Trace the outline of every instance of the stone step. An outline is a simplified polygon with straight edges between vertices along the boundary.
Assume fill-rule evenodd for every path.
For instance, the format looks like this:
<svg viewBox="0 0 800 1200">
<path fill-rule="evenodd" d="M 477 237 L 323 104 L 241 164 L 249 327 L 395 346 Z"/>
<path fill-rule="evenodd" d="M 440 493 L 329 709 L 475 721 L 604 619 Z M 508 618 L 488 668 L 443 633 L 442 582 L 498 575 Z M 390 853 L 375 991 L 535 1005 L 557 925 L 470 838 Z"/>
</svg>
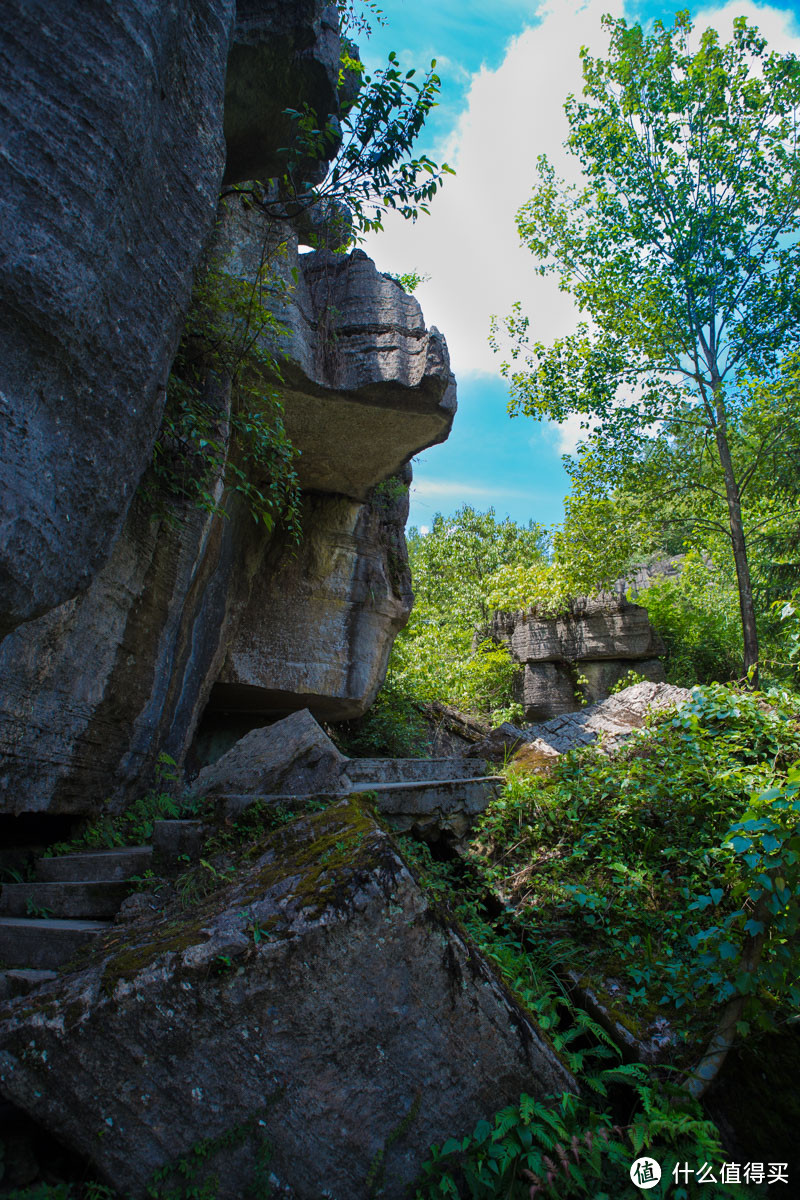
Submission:
<svg viewBox="0 0 800 1200">
<path fill-rule="evenodd" d="M 41 984 L 57 978 L 57 973 L 51 970 L 11 969 L 0 971 L 0 1001 L 9 1000 L 28 994 Z"/>
<path fill-rule="evenodd" d="M 446 825 L 448 817 L 457 814 L 474 819 L 487 807 L 504 781 L 502 777 L 485 775 L 476 778 L 437 780 L 373 784 L 365 789 L 376 793 L 376 805 L 378 812 L 390 818 L 401 832 L 413 828 L 419 818 L 440 817 Z M 395 819 L 402 819 L 401 825 Z"/>
<path fill-rule="evenodd" d="M 39 859 L 36 866 L 38 881 L 45 882 L 121 881 L 144 873 L 150 866 L 153 851 L 151 846 L 136 846 L 109 850 L 100 850 Z"/>
<path fill-rule="evenodd" d="M 85 881 L 81 882 L 39 882 L 4 884 L 0 893 L 0 914 L 11 916 L 43 916 L 61 918 L 83 918 L 110 919 L 114 917 L 131 889 L 131 885 L 124 881 Z M 39 912 L 30 911 L 33 905 Z"/>
<path fill-rule="evenodd" d="M 444 834 L 460 840 L 496 795 L 499 788 L 505 781 L 501 776 L 484 775 L 477 778 L 409 781 L 397 783 L 365 781 L 359 784 L 359 791 L 374 793 L 377 809 L 398 832 L 414 831 L 428 837 Z M 306 807 L 325 802 L 332 803 L 347 796 L 347 792 L 306 795 L 280 795 L 261 797 L 245 794 L 228 794 L 217 797 L 221 812 L 233 819 L 259 798 L 271 806 L 280 806 L 300 812 Z"/>
<path fill-rule="evenodd" d="M 352 784 L 432 781 L 448 781 L 480 777 L 486 773 L 486 764 L 478 759 L 453 758 L 412 759 L 349 759 L 345 765 L 345 774 Z"/>
<path fill-rule="evenodd" d="M 21 918 L 14 917 L 0 917 L 0 961 L 10 967 L 22 967 L 36 969 L 53 969 L 68 961 L 77 951 L 110 926 L 110 922 L 95 921 Z"/>
</svg>

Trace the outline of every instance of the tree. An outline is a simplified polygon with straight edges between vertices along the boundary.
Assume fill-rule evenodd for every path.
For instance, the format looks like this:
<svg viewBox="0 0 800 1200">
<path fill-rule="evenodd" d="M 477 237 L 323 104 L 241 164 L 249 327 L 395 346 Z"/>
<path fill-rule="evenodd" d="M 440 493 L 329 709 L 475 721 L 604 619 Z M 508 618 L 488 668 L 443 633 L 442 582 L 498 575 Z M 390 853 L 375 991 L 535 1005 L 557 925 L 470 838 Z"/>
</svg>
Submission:
<svg viewBox="0 0 800 1200">
<path fill-rule="evenodd" d="M 466 505 L 450 516 L 435 514 L 428 535 L 413 528 L 408 533 L 408 548 L 416 601 L 408 624 L 395 641 L 390 660 L 387 686 L 421 702 L 442 701 L 462 710 L 491 718 L 495 722 L 520 717 L 520 709 L 512 701 L 515 667 L 506 648 L 492 643 L 484 631 L 493 610 L 489 598 L 500 570 L 515 563 L 525 567 L 544 562 L 545 532 L 531 521 L 525 528 L 508 519 L 497 520 L 493 508 L 483 514 Z"/>
<path fill-rule="evenodd" d="M 560 420 L 578 413 L 589 431 L 581 469 L 610 488 L 637 475 L 651 492 L 718 490 L 725 504 L 725 527 L 735 561 L 746 669 L 758 669 L 758 637 L 742 504 L 757 463 L 779 450 L 786 429 L 781 413 L 772 412 L 748 457 L 734 455 L 732 431 L 759 386 L 767 411 L 787 391 L 785 371 L 800 343 L 800 158 L 797 145 L 800 66 L 795 57 L 767 53 L 765 40 L 742 18 L 735 20 L 733 41 L 721 46 L 714 30 L 705 31 L 695 54 L 689 48 L 693 25 L 684 11 L 670 30 L 657 23 L 651 36 L 621 20 L 603 19 L 611 36 L 608 61 L 594 60 L 583 50 L 584 98 L 566 102 L 570 131 L 567 147 L 580 161 L 585 182 L 573 188 L 560 182 L 547 159 L 539 158 L 539 185 L 516 217 L 521 238 L 540 261 L 539 273 L 559 272 L 561 289 L 571 293 L 589 320 L 549 347 L 529 340 L 528 321 L 517 307 L 507 322 L 515 360 L 524 352 L 527 369 L 503 368 L 511 383 L 510 412 Z M 692 473 L 684 456 L 682 477 L 659 475 L 675 466 L 675 450 L 681 438 L 703 460 L 713 453 L 719 488 L 703 463 Z"/>
<path fill-rule="evenodd" d="M 492 607 L 486 596 L 497 571 L 506 566 L 528 567 L 545 562 L 547 535 L 542 527 L 531 521 L 525 526 L 518 525 L 509 518 L 499 521 L 493 508 L 482 514 L 467 504 L 449 517 L 435 513 L 429 533 L 423 535 L 413 526 L 408 533 L 408 546 L 416 599 L 447 611 L 473 633 L 476 626 L 486 624 L 491 617 Z"/>
</svg>

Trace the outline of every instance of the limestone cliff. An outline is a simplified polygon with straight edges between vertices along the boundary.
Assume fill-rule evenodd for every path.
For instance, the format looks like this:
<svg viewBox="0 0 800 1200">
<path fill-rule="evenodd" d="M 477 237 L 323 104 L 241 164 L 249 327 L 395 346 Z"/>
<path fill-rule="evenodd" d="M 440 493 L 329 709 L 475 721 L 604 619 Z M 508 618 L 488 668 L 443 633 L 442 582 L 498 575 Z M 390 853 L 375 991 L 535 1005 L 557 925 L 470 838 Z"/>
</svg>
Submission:
<svg viewBox="0 0 800 1200">
<path fill-rule="evenodd" d="M 0 294 L 0 635 L 84 591 L 110 553 L 149 457 L 164 405 L 164 388 L 201 253 L 214 222 L 223 170 L 238 177 L 251 163 L 269 167 L 277 148 L 286 144 L 286 127 L 272 117 L 291 104 L 311 103 L 322 113 L 335 112 L 340 45 L 328 11 L 318 1 L 279 5 L 258 1 L 212 0 L 134 0 L 121 6 L 104 0 L 2 0 L 0 59 L 0 224 L 3 230 Z"/>
<path fill-rule="evenodd" d="M 198 763 L 220 729 L 224 738 L 302 706 L 333 720 L 363 713 L 381 684 L 392 640 L 407 618 L 412 598 L 403 536 L 411 456 L 447 436 L 457 404 L 444 339 L 425 325 L 418 304 L 359 251 L 299 253 L 296 228 L 234 190 L 218 205 L 220 182 L 267 175 L 289 133 L 283 109 L 311 102 L 321 119 L 336 113 L 339 52 L 335 13 L 314 0 L 279 6 L 260 0 L 160 7 L 140 0 L 123 19 L 115 7 L 97 3 L 79 19 L 68 4 L 24 6 L 5 49 L 12 83 L 2 112 L 18 135 L 13 145 L 25 170 L 10 176 L 2 195 L 17 248 L 0 266 L 6 304 L 0 394 L 10 413 L 4 425 L 0 610 L 0 812 L 88 814 L 108 799 L 119 805 L 147 783 L 159 753 Z M 282 358 L 281 373 L 263 382 L 279 394 L 304 493 L 302 543 L 256 524 L 222 468 L 209 483 L 218 512 L 135 489 L 152 455 L 168 374 L 197 265 L 212 263 L 245 286 L 255 285 L 265 246 L 276 247 L 284 286 L 273 305 L 285 332 L 270 349 Z M 239 451 L 230 434 L 231 393 L 224 380 L 216 390 L 224 457 L 235 465 Z M 60 111 L 69 115 L 73 176 L 50 160 Z M 60 40 L 69 46 L 50 108 L 41 99 L 51 85 L 46 47 Z M 41 169 L 42 194 L 34 199 L 26 181 Z M 34 96 L 29 110 L 18 108 L 22 84 Z M 87 63 L 97 74 L 83 92 Z"/>
</svg>

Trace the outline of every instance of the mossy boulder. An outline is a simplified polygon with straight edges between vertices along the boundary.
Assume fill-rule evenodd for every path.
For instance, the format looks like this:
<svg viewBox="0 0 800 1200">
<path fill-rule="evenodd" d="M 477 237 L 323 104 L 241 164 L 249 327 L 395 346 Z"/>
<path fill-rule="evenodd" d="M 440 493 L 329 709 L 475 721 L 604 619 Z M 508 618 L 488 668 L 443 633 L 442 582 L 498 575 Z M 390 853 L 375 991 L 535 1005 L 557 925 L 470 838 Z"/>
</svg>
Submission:
<svg viewBox="0 0 800 1200">
<path fill-rule="evenodd" d="M 297 820 L 262 837 L 241 857 L 235 878 L 191 909 L 177 907 L 109 932 L 80 966 L 7 1008 L 0 1030 L 0 1090 L 92 1164 L 101 1177 L 127 1196 L 142 1197 L 153 1176 L 180 1157 L 219 1177 L 218 1197 L 244 1196 L 266 1165 L 301 1198 L 368 1199 L 385 1171 L 384 1197 L 401 1197 L 414 1177 L 430 1143 L 471 1131 L 476 1121 L 517 1099 L 521 1090 L 541 1097 L 576 1085 L 534 1024 L 463 934 L 431 905 L 389 837 L 358 798 Z"/>
</svg>

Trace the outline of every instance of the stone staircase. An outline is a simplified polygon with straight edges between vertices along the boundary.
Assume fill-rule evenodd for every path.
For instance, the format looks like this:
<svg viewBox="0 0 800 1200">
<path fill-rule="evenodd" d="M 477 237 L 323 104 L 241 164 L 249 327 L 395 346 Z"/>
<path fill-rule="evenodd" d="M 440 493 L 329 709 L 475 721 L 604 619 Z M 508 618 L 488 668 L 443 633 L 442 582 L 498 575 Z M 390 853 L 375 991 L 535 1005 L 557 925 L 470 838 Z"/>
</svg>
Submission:
<svg viewBox="0 0 800 1200">
<path fill-rule="evenodd" d="M 151 863 L 153 846 L 138 846 L 40 858 L 36 865 L 36 878 L 28 882 L 3 883 L 0 893 L 0 962 L 5 968 L 0 974 L 0 997 L 24 994 L 44 979 L 111 924 L 123 901 L 133 888 L 132 877 L 143 874 Z"/>
<path fill-rule="evenodd" d="M 349 759 L 336 791 L 303 795 L 293 794 L 264 796 L 256 792 L 241 793 L 223 792 L 216 799 L 227 816 L 234 817 L 259 798 L 277 804 L 302 806 L 303 801 L 327 799 L 332 802 L 355 791 L 373 794 L 377 811 L 396 832 L 410 832 L 429 841 L 447 840 L 457 845 L 466 835 L 477 817 L 487 806 L 503 781 L 502 777 L 486 774 L 486 763 L 470 759 L 439 758 L 435 759 Z"/>
<path fill-rule="evenodd" d="M 110 926 L 121 905 L 134 888 L 134 878 L 143 876 L 156 859 L 159 863 L 187 852 L 195 857 L 203 834 L 198 821 L 159 821 L 154 824 L 153 844 L 109 850 L 99 850 L 38 859 L 35 880 L 3 884 L 0 893 L 0 1000 L 24 994 L 46 979 L 96 936 Z M 485 764 L 472 759 L 349 759 L 337 791 L 306 796 L 221 795 L 217 800 L 226 814 L 233 817 L 258 799 L 302 809 L 304 801 L 327 799 L 333 802 L 356 791 L 373 794 L 378 812 L 399 832 L 411 832 L 429 840 L 444 838 L 457 845 L 493 797 L 502 778 L 485 774 Z"/>
</svg>

